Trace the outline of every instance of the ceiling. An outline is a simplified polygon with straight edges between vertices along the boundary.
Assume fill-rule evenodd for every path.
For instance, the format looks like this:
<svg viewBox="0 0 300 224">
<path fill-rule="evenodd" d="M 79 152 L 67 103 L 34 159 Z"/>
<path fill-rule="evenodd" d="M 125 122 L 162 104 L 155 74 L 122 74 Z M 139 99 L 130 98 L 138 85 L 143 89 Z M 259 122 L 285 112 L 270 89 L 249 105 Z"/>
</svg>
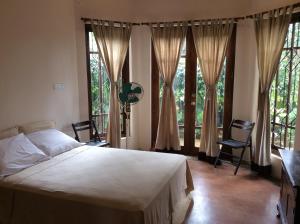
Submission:
<svg viewBox="0 0 300 224">
<path fill-rule="evenodd" d="M 136 22 L 145 22 L 166 21 L 183 20 L 216 18 L 235 17 L 242 16 L 283 6 L 298 2 L 297 0 L 74 0 L 75 4 L 76 14 L 81 17 L 86 17 L 102 19 Z"/>
</svg>

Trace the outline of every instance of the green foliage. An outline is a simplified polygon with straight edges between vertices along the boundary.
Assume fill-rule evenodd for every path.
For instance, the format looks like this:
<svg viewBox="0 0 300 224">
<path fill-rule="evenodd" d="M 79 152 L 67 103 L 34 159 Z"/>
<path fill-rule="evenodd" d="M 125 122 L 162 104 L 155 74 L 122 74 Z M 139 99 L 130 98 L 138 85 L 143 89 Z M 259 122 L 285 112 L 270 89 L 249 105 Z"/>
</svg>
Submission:
<svg viewBox="0 0 300 224">
<path fill-rule="evenodd" d="M 110 82 L 108 78 L 104 64 L 101 62 L 99 62 L 99 56 L 100 55 L 96 54 L 95 55 L 91 55 L 90 61 L 91 73 L 91 87 L 92 109 L 92 114 L 96 115 L 102 113 L 108 113 L 109 107 Z M 101 76 L 98 75 L 101 74 Z"/>
<path fill-rule="evenodd" d="M 92 111 L 92 115 L 95 116 L 96 123 L 99 129 L 100 133 L 104 133 L 106 129 L 108 124 L 109 100 L 110 88 L 110 82 L 107 75 L 105 67 L 101 60 L 99 62 L 99 54 L 90 54 L 90 58 L 91 80 L 91 89 Z"/>
</svg>

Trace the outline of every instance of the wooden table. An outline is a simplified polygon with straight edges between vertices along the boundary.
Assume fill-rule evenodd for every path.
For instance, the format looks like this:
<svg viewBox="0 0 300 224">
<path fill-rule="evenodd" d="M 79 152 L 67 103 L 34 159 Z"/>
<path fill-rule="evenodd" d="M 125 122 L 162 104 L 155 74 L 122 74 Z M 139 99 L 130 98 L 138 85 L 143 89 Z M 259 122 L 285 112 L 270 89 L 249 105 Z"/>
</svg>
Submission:
<svg viewBox="0 0 300 224">
<path fill-rule="evenodd" d="M 300 151 L 279 150 L 282 160 L 282 168 L 281 183 L 280 198 L 277 207 L 281 221 L 282 223 L 287 224 L 293 224 L 300 223 L 300 194 L 299 196 L 300 190 Z"/>
</svg>

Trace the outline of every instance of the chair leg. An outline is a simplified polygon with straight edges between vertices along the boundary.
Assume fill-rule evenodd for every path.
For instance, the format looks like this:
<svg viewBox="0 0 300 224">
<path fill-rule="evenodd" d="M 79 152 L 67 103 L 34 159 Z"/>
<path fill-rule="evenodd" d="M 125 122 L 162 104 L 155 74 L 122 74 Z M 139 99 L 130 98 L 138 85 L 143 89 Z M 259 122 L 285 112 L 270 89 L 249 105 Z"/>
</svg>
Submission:
<svg viewBox="0 0 300 224">
<path fill-rule="evenodd" d="M 239 160 L 239 161 L 235 170 L 234 175 L 236 175 L 241 163 L 244 153 L 246 148 L 244 147 L 240 157 Z"/>
<path fill-rule="evenodd" d="M 217 164 L 219 160 L 220 155 L 223 148 L 223 145 L 219 151 L 218 155 L 215 160 L 214 166 L 216 169 Z"/>
<path fill-rule="evenodd" d="M 252 149 L 252 145 L 251 143 L 249 147 L 250 149 L 250 162 L 252 165 L 253 158 L 253 154 L 251 153 L 253 153 Z"/>
</svg>

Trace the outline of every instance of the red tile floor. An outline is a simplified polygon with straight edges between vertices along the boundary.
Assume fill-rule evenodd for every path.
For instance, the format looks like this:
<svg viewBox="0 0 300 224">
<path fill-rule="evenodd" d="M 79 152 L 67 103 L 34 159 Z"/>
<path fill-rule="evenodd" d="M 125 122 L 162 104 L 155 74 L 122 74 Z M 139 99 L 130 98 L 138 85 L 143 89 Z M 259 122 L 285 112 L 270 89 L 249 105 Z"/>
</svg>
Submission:
<svg viewBox="0 0 300 224">
<path fill-rule="evenodd" d="M 276 206 L 278 199 L 280 190 L 279 185 L 260 177 L 246 168 L 240 167 L 237 177 L 233 175 L 234 168 L 229 164 L 223 164 L 216 169 L 210 164 L 195 160 L 189 160 L 189 165 L 192 173 L 195 189 L 193 193 L 194 204 L 186 220 L 186 224 L 276 224 L 281 222 L 276 217 Z"/>
</svg>

